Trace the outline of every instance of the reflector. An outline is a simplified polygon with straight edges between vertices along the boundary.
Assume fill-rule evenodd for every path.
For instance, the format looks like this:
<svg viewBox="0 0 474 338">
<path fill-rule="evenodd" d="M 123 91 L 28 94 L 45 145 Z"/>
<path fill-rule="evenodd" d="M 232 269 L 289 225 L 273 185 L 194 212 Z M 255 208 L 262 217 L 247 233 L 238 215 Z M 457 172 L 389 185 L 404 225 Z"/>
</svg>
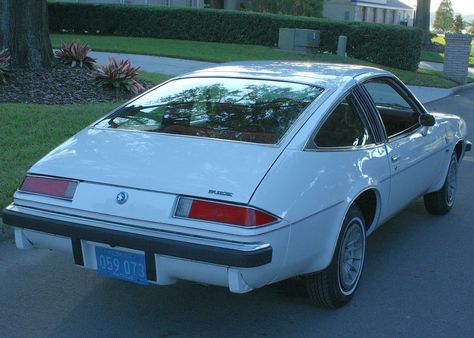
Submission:
<svg viewBox="0 0 474 338">
<path fill-rule="evenodd" d="M 63 179 L 52 178 L 40 176 L 27 176 L 19 189 L 20 191 L 38 194 L 66 199 L 72 199 L 74 195 L 77 186 L 77 182 Z"/>
<path fill-rule="evenodd" d="M 175 216 L 209 221 L 236 225 L 249 227 L 252 226 L 261 226 L 269 224 L 277 220 L 277 218 L 262 211 L 252 208 L 235 205 L 188 198 L 182 198 L 179 199 L 175 214 Z"/>
</svg>

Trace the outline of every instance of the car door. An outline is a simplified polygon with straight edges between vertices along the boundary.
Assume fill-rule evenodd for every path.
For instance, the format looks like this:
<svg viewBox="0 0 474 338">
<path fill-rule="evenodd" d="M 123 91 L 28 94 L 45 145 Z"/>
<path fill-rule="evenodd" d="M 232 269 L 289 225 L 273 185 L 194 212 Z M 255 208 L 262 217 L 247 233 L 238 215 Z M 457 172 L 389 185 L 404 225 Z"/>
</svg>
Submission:
<svg viewBox="0 0 474 338">
<path fill-rule="evenodd" d="M 391 170 L 391 183 L 389 203 L 389 210 L 387 210 L 386 218 L 390 217 L 416 198 L 424 194 L 440 173 L 444 147 L 443 135 L 438 128 L 421 126 L 419 122 L 420 115 L 426 113 L 401 84 L 390 78 L 377 78 L 366 81 L 363 85 L 385 130 L 386 138 L 386 148 Z"/>
</svg>

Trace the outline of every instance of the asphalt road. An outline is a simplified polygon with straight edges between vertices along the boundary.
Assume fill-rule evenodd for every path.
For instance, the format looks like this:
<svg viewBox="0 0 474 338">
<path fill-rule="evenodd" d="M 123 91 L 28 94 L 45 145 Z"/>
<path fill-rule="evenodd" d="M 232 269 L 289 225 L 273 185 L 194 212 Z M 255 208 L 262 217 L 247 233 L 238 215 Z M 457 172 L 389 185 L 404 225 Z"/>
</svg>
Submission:
<svg viewBox="0 0 474 338">
<path fill-rule="evenodd" d="M 369 239 L 365 269 L 357 294 L 349 305 L 336 311 L 322 310 L 311 305 L 306 298 L 300 282 L 296 281 L 270 286 L 242 295 L 231 294 L 226 289 L 183 282 L 167 287 L 144 287 L 116 280 L 102 278 L 95 273 L 73 266 L 72 257 L 49 251 L 20 251 L 9 241 L 0 242 L 0 337 L 122 337 L 126 336 L 181 337 L 338 337 L 374 336 L 384 337 L 474 337 L 474 212 L 472 196 L 474 189 L 474 154 L 470 153 L 462 165 L 459 174 L 459 187 L 456 205 L 449 215 L 441 217 L 430 216 L 425 211 L 421 200 L 412 203 L 408 208 L 382 227 Z M 429 110 L 460 114 L 474 127 L 474 89 L 430 104 Z"/>
</svg>

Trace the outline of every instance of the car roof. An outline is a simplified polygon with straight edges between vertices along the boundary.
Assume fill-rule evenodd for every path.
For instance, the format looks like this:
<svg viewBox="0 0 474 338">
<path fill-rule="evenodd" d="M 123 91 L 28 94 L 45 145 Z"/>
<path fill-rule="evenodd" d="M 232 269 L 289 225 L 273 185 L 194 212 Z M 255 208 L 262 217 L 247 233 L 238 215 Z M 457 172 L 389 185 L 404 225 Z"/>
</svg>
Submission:
<svg viewBox="0 0 474 338">
<path fill-rule="evenodd" d="M 356 65 L 327 63 L 297 62 L 299 61 L 244 61 L 242 62 L 233 62 L 220 64 L 216 66 L 195 71 L 191 73 L 181 76 L 181 78 L 200 77 L 224 77 L 253 78 L 294 82 L 313 85 L 325 88 L 331 88 L 335 89 L 345 85 L 356 77 L 363 75 L 389 75 L 390 73 L 380 69 L 372 67 Z"/>
</svg>

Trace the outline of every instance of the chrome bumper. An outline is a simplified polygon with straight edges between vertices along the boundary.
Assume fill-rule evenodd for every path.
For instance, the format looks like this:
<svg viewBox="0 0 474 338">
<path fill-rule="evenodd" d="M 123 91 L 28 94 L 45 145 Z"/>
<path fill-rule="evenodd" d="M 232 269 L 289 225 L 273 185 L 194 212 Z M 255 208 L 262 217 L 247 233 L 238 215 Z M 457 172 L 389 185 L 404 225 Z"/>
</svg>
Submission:
<svg viewBox="0 0 474 338">
<path fill-rule="evenodd" d="M 75 264 L 84 265 L 84 258 L 82 250 L 81 241 L 90 241 L 143 251 L 145 255 L 148 280 L 156 280 L 155 259 L 156 254 L 221 265 L 242 268 L 249 268 L 256 267 L 271 263 L 273 250 L 269 243 L 240 243 L 179 234 L 162 231 L 139 230 L 132 232 L 125 230 L 123 224 L 114 224 L 109 222 L 50 212 L 43 210 L 19 206 L 13 204 L 3 210 L 3 223 L 12 226 L 70 238 Z"/>
</svg>

